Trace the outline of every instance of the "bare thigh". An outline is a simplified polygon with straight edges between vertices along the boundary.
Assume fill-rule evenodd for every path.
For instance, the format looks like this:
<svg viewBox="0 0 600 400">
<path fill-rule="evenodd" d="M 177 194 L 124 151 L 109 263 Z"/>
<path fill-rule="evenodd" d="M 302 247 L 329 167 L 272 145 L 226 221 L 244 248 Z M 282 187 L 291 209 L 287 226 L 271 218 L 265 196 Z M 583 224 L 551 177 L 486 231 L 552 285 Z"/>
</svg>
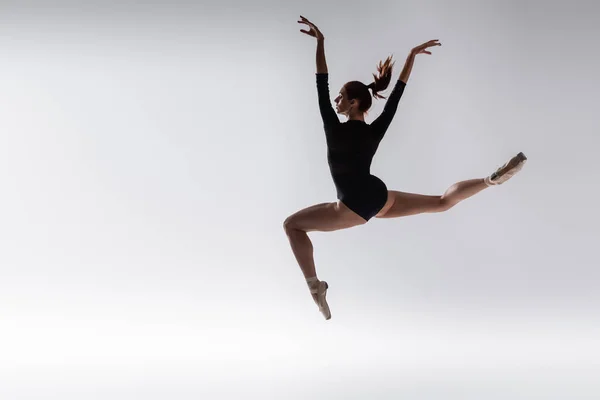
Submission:
<svg viewBox="0 0 600 400">
<path fill-rule="evenodd" d="M 388 191 L 388 197 L 386 203 L 380 212 L 375 216 L 378 218 L 394 218 L 426 213 L 431 213 L 444 211 L 446 208 L 441 196 L 425 195 L 394 191 Z"/>
<path fill-rule="evenodd" d="M 323 203 L 311 206 L 301 210 L 291 215 L 285 220 L 284 224 L 285 230 L 293 229 L 300 230 L 305 232 L 318 231 L 326 232 L 349 228 L 359 225 L 366 224 L 365 220 L 341 202 L 337 202 Z"/>
</svg>

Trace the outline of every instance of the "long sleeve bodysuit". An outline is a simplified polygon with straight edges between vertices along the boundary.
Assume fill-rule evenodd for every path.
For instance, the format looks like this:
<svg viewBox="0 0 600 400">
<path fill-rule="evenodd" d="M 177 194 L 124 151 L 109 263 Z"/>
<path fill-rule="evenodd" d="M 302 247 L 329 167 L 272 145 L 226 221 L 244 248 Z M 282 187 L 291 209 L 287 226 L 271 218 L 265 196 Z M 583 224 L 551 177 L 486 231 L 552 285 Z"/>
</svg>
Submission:
<svg viewBox="0 0 600 400">
<path fill-rule="evenodd" d="M 337 198 L 347 206 L 367 221 L 378 213 L 385 204 L 387 197 L 387 187 L 380 179 L 370 173 L 372 159 L 395 114 L 406 84 L 399 79 L 389 96 L 381 115 L 370 124 L 357 120 L 351 120 L 341 123 L 331 104 L 327 73 L 317 73 L 316 78 L 319 106 L 320 111 L 323 121 L 328 151 L 327 156 L 330 170 L 337 192 Z"/>
</svg>

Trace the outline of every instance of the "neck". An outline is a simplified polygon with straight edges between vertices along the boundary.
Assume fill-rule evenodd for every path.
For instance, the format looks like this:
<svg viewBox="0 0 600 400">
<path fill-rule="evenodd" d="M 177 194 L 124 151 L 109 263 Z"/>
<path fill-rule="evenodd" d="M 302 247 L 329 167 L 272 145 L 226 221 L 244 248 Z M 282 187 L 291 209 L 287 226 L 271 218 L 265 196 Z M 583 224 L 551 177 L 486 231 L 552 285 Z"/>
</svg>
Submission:
<svg viewBox="0 0 600 400">
<path fill-rule="evenodd" d="M 348 121 L 355 120 L 364 122 L 364 113 L 349 113 L 351 114 L 347 114 L 348 120 Z"/>
</svg>

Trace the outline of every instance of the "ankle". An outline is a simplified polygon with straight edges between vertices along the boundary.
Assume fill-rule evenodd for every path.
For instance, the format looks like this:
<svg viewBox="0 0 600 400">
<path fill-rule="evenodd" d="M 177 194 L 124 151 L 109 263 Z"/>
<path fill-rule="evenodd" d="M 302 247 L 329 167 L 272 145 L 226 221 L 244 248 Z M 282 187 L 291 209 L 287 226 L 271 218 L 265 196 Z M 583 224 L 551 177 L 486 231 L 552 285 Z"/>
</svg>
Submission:
<svg viewBox="0 0 600 400">
<path fill-rule="evenodd" d="M 315 276 L 314 277 L 306 278 L 306 282 L 310 290 L 311 289 L 315 287 L 320 283 L 319 279 Z"/>
</svg>

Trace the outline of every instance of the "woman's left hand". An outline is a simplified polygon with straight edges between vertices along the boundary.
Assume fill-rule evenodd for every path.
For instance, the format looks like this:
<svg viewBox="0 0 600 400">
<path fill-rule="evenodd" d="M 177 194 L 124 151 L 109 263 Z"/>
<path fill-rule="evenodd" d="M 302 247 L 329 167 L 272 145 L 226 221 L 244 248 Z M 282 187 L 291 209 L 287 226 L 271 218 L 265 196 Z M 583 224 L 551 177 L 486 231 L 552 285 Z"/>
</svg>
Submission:
<svg viewBox="0 0 600 400">
<path fill-rule="evenodd" d="M 310 36 L 314 37 L 319 41 L 325 40 L 324 39 L 324 37 L 319 28 L 303 16 L 300 16 L 301 20 L 298 21 L 298 23 L 307 25 L 310 29 L 308 30 L 301 29 L 300 31 Z"/>
</svg>

